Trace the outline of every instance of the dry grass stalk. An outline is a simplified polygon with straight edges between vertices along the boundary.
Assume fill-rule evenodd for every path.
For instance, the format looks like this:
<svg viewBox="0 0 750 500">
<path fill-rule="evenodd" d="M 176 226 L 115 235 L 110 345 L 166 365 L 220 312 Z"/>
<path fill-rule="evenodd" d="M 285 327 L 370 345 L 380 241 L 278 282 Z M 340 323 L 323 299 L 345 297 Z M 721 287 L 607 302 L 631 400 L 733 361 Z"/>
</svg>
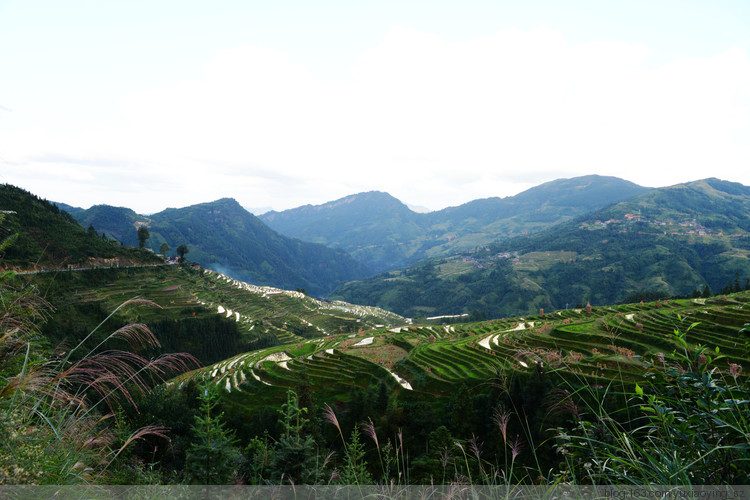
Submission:
<svg viewBox="0 0 750 500">
<path fill-rule="evenodd" d="M 346 443 L 340 426 L 337 418 L 332 408 L 326 403 L 323 409 L 323 415 L 324 419 L 336 427 L 344 444 Z"/>
<path fill-rule="evenodd" d="M 572 415 L 579 419 L 580 417 L 578 408 L 573 400 L 571 394 L 566 389 L 560 388 L 553 388 L 544 399 L 543 403 L 547 410 L 547 415 Z"/>
<path fill-rule="evenodd" d="M 493 416 L 493 421 L 497 424 L 503 438 L 504 444 L 507 444 L 507 428 L 511 415 L 513 414 L 502 407 L 498 407 L 495 412 Z"/>
<path fill-rule="evenodd" d="M 522 450 L 524 446 L 523 440 L 517 435 L 511 443 L 511 453 L 513 462 Z"/>
<path fill-rule="evenodd" d="M 368 417 L 368 421 L 361 424 L 363 431 L 366 435 L 371 438 L 379 450 L 379 445 L 377 436 L 374 425 L 370 417 Z"/>
</svg>

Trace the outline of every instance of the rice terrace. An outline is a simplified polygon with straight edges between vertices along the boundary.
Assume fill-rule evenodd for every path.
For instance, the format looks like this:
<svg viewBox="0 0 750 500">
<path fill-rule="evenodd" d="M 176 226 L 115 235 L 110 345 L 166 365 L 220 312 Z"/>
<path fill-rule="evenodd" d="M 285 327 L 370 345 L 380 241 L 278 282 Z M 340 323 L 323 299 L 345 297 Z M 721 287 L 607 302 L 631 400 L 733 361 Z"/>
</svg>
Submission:
<svg viewBox="0 0 750 500">
<path fill-rule="evenodd" d="M 151 216 L 148 236 L 144 220 L 123 209 L 98 206 L 96 223 L 109 229 L 85 228 L 68 212 L 17 187 L 2 185 L 0 303 L 0 412 L 0 482 L 4 485 L 224 485 L 340 487 L 375 487 L 373 494 L 394 498 L 420 494 L 409 488 L 446 487 L 493 497 L 496 488 L 607 485 L 729 485 L 750 483 L 750 287 L 749 272 L 750 226 L 737 207 L 750 206 L 750 188 L 713 178 L 687 185 L 648 191 L 582 219 L 558 222 L 541 232 L 434 258 L 358 281 L 363 268 L 337 250 L 278 236 L 230 199 Z M 715 206 L 705 223 L 689 222 L 678 236 L 639 217 L 624 218 L 619 215 L 669 209 L 672 222 L 693 219 L 693 199 Z M 621 181 L 595 177 L 563 182 L 558 192 L 566 200 L 571 181 L 606 194 Z M 257 285 L 219 271 L 231 257 L 217 254 L 226 247 L 248 265 L 241 274 L 255 276 Z M 435 315 L 408 318 L 378 306 L 396 299 Z M 362 305 L 336 299 L 359 285 L 376 304 Z M 126 245 L 111 235 L 127 228 L 142 236 L 138 247 Z M 517 313 L 485 318 L 475 308 L 496 304 Z M 276 282 L 296 281 L 326 295 L 270 285 Z M 571 307 L 553 307 L 581 297 L 593 297 Z M 176 256 L 158 254 L 145 243 L 153 237 L 153 245 Z M 237 223 L 255 239 L 238 239 Z M 593 230 L 581 220 L 605 220 Z M 192 234 L 191 246 L 176 243 Z M 295 272 L 290 263 L 308 263 Z M 603 297 L 633 298 L 604 302 Z"/>
<path fill-rule="evenodd" d="M 694 464 L 673 470 L 644 468 L 638 480 L 669 484 L 689 473 L 691 483 L 737 480 L 747 473 L 741 458 L 748 402 L 735 391 L 746 391 L 750 316 L 750 292 L 722 295 L 540 312 L 536 315 L 467 323 L 419 324 L 376 308 L 316 300 L 298 292 L 249 285 L 215 272 L 176 266 L 158 268 L 82 271 L 94 285 L 86 288 L 76 279 L 56 281 L 58 295 L 71 297 L 66 287 L 78 288 L 73 305 L 102 304 L 109 310 L 136 293 L 154 303 L 150 306 L 128 307 L 117 313 L 122 322 L 156 320 L 176 323 L 217 317 L 237 327 L 236 337 L 228 341 L 226 333 L 204 339 L 202 353 L 223 359 L 165 381 L 155 394 L 177 406 L 197 387 L 211 388 L 236 436 L 251 443 L 246 452 L 247 477 L 261 485 L 286 465 L 273 460 L 286 435 L 259 437 L 258 429 L 277 419 L 274 408 L 292 406 L 305 411 L 296 431 L 310 457 L 318 455 L 308 438 L 333 443 L 337 427 L 343 439 L 343 459 L 354 460 L 351 446 L 359 446 L 358 466 L 346 480 L 366 484 L 400 476 L 401 485 L 468 481 L 472 484 L 536 484 L 547 481 L 580 484 L 625 480 L 626 464 L 656 452 L 644 445 L 643 457 L 627 451 L 621 438 L 641 436 L 655 447 L 669 441 L 691 460 L 704 460 L 698 472 Z M 396 455 L 383 458 L 378 440 L 359 442 L 360 423 L 369 422 Z M 684 444 L 705 438 L 707 430 L 732 429 L 705 449 Z M 188 340 L 165 336 L 163 346 L 189 346 Z M 695 420 L 694 412 L 712 413 L 712 421 Z M 326 423 L 325 408 L 334 416 L 335 426 Z M 662 437 L 667 421 L 676 428 Z M 297 480 L 312 481 L 299 469 Z M 246 352 L 247 346 L 269 345 Z M 208 481 L 220 481 L 213 471 Z M 503 464 L 512 455 L 513 467 Z M 146 408 L 156 403 L 147 397 Z"/>
</svg>

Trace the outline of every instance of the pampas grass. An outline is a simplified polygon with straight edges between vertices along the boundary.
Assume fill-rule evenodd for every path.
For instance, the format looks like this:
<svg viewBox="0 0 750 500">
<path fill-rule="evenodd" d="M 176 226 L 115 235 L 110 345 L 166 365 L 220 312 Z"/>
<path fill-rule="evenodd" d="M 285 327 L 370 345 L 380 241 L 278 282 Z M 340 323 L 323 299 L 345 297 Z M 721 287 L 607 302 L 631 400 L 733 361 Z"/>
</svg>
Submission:
<svg viewBox="0 0 750 500">
<path fill-rule="evenodd" d="M 57 484 L 106 482 L 107 471 L 129 445 L 150 436 L 166 437 L 167 428 L 156 425 L 148 425 L 133 432 L 117 450 L 111 448 L 115 440 L 109 420 L 121 418 L 123 405 L 135 405 L 135 394 L 145 394 L 153 385 L 199 365 L 195 358 L 186 354 L 171 354 L 152 359 L 144 358 L 138 351 L 159 346 L 158 340 L 145 324 L 128 325 L 113 332 L 79 359 L 73 361 L 72 357 L 118 310 L 127 305 L 155 305 L 141 299 L 126 301 L 76 345 L 57 360 L 43 360 L 44 355 L 35 343 L 39 325 L 53 312 L 48 303 L 40 298 L 32 285 L 17 290 L 10 285 L 14 275 L 9 272 L 0 276 L 0 484 Z M 113 338 L 127 342 L 131 350 L 102 350 Z"/>
</svg>

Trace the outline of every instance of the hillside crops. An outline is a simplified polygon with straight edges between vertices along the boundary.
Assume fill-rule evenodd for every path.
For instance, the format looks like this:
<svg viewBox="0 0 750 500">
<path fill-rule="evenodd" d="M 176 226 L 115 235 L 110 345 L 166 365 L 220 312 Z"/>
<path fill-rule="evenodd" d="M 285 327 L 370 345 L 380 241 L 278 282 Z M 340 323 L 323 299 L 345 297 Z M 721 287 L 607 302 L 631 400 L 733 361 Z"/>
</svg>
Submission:
<svg viewBox="0 0 750 500">
<path fill-rule="evenodd" d="M 304 340 L 240 355 L 184 376 L 177 384 L 188 378 L 209 379 L 249 405 L 308 380 L 318 392 L 344 399 L 351 385 L 366 388 L 383 381 L 395 391 L 434 396 L 448 396 L 460 383 L 474 386 L 488 382 L 497 376 L 508 377 L 513 373 L 556 372 L 575 385 L 599 386 L 615 380 L 631 383 L 639 382 L 649 363 L 671 363 L 680 345 L 678 338 L 682 334 L 692 350 L 702 346 L 723 354 L 723 371 L 728 371 L 730 362 L 746 367 L 750 366 L 747 344 L 749 339 L 743 328 L 750 323 L 750 294 L 744 292 L 720 298 L 681 300 L 585 309 L 566 310 L 541 315 L 458 325 L 386 327 L 354 333 Z"/>
<path fill-rule="evenodd" d="M 89 332 L 111 312 L 117 310 L 113 320 L 120 323 L 146 323 L 163 334 L 162 343 L 175 352 L 194 349 L 221 355 L 212 357 L 211 362 L 261 347 L 268 347 L 343 333 L 351 334 L 360 330 L 405 323 L 406 319 L 375 307 L 362 307 L 340 302 L 317 301 L 299 292 L 250 285 L 214 272 L 175 265 L 145 268 L 96 269 L 81 271 L 29 276 L 42 289 L 48 290 L 48 297 L 59 312 L 48 325 L 51 335 L 59 341 Z M 233 323 L 236 341 L 211 337 L 206 327 L 210 318 L 217 319 L 217 314 L 226 323 Z M 137 298 L 154 304 L 118 308 L 125 302 Z"/>
</svg>

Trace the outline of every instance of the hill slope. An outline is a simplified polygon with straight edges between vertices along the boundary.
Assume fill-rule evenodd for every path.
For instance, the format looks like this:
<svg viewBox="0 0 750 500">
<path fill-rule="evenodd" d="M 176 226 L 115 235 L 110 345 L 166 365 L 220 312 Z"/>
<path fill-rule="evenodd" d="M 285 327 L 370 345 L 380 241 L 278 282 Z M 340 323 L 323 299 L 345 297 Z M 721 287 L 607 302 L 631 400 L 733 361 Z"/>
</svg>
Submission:
<svg viewBox="0 0 750 500">
<path fill-rule="evenodd" d="M 499 242 L 459 257 L 436 259 L 405 270 L 392 272 L 342 286 L 334 295 L 345 300 L 384 307 L 404 315 L 423 316 L 477 312 L 493 317 L 533 313 L 542 308 L 564 308 L 584 303 L 603 304 L 622 301 L 635 294 L 665 297 L 690 294 L 709 288 L 717 291 L 731 284 L 734 289 L 743 287 L 750 276 L 750 223 L 745 215 L 750 211 L 750 188 L 716 179 L 708 179 L 651 191 L 534 235 Z"/>
<path fill-rule="evenodd" d="M 592 175 L 570 179 L 561 179 L 543 184 L 512 197 L 476 200 L 463 205 L 425 214 L 415 213 L 399 201 L 386 193 L 374 192 L 357 194 L 318 206 L 306 206 L 282 212 L 269 212 L 260 217 L 277 232 L 308 241 L 313 241 L 344 250 L 369 266 L 373 272 L 397 268 L 427 257 L 446 255 L 515 235 L 539 230 L 646 191 L 647 189 L 617 178 Z"/>
<path fill-rule="evenodd" d="M 299 292 L 251 285 L 208 270 L 196 270 L 188 266 L 164 265 L 164 266 L 121 269 L 96 269 L 22 276 L 46 291 L 46 298 L 56 309 L 42 332 L 56 344 L 62 342 L 77 343 L 126 300 L 136 297 L 148 300 L 159 307 L 142 306 L 119 309 L 113 320 L 120 323 L 147 323 L 157 336 L 165 352 L 188 351 L 204 363 L 211 363 L 249 350 L 342 333 L 355 333 L 362 328 L 373 328 L 380 325 L 404 325 L 405 319 L 387 311 L 339 302 L 318 301 Z"/>
<path fill-rule="evenodd" d="M 0 186 L 0 210 L 7 212 L 1 225 L 2 236 L 17 234 L 17 240 L 5 252 L 3 261 L 5 265 L 26 269 L 36 265 L 43 268 L 58 267 L 64 265 L 79 265 L 111 258 L 120 264 L 139 263 L 152 263 L 160 260 L 149 253 L 121 247 L 116 241 L 107 240 L 95 231 L 85 229 L 65 211 L 61 211 L 57 206 L 22 189 L 7 184 Z"/>
<path fill-rule="evenodd" d="M 85 227 L 92 226 L 128 246 L 138 246 L 137 231 L 138 224 L 148 225 L 149 218 L 136 214 L 133 210 L 123 207 L 115 207 L 107 205 L 96 205 L 86 210 L 80 209 L 69 212 L 80 223 Z"/>
<path fill-rule="evenodd" d="M 500 371 L 533 373 L 535 363 L 554 369 L 564 365 L 568 374 L 581 373 L 577 383 L 600 384 L 621 377 L 631 380 L 639 380 L 647 362 L 659 353 L 670 359 L 680 345 L 674 329 L 686 330 L 691 321 L 701 321 L 685 337 L 692 349 L 700 346 L 718 347 L 726 357 L 721 363 L 750 363 L 750 358 L 744 344 L 748 336 L 739 332 L 750 320 L 750 294 L 742 292 L 725 298 L 687 299 L 551 312 L 546 314 L 444 326 L 416 325 L 405 327 L 364 331 L 355 336 L 341 335 L 306 341 L 302 344 L 281 346 L 245 354 L 199 371 L 212 377 L 218 386 L 240 390 L 233 398 L 255 398 L 262 391 L 282 390 L 295 384 L 294 380 L 308 375 L 315 385 L 345 393 L 348 383 L 360 384 L 370 379 L 384 379 L 401 393 L 452 394 L 457 384 L 480 385 L 490 380 Z M 237 374 L 220 368 L 230 364 L 246 374 L 239 385 Z M 279 367 L 282 357 L 268 358 L 271 353 L 284 353 L 288 362 Z M 326 372 L 339 374 L 337 383 L 326 377 Z"/>
<path fill-rule="evenodd" d="M 320 243 L 333 248 L 344 250 L 367 265 L 374 271 L 401 266 L 409 262 L 427 237 L 421 216 L 387 193 L 373 191 L 353 195 L 318 206 L 309 205 L 282 212 L 269 212 L 259 217 L 269 226 L 282 234 L 308 241 Z"/>
<path fill-rule="evenodd" d="M 261 285 L 270 285 L 282 288 L 302 288 L 313 294 L 324 295 L 330 292 L 337 284 L 367 275 L 365 268 L 345 253 L 277 234 L 233 200 L 228 198 L 178 209 L 171 208 L 147 217 L 138 215 L 130 209 L 99 205 L 75 214 L 78 220 L 93 225 L 96 229 L 121 238 L 125 244 L 137 245 L 137 225 L 145 225 L 151 234 L 146 246 L 157 251 L 162 243 L 167 243 L 173 251 L 182 243 L 189 247 L 188 258 L 207 268 L 222 272 L 235 278 Z"/>
</svg>

